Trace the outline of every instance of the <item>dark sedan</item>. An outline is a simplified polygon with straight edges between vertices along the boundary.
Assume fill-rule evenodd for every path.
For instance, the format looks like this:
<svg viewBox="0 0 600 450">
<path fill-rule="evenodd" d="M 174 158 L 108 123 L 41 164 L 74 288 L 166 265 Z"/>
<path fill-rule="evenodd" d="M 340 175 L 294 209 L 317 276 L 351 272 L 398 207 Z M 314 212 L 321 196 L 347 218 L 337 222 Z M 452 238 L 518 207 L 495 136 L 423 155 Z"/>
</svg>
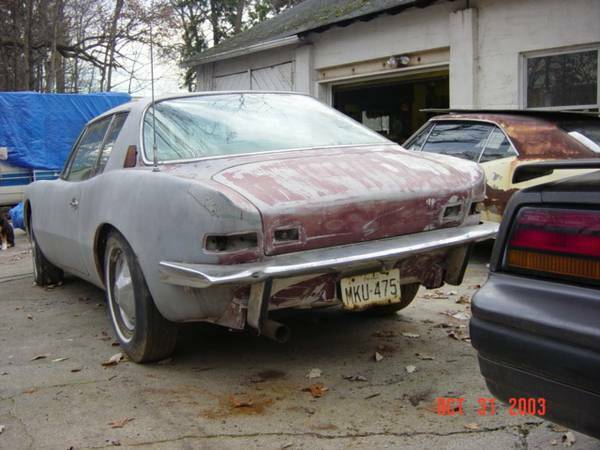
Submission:
<svg viewBox="0 0 600 450">
<path fill-rule="evenodd" d="M 539 416 L 600 439 L 600 170 L 582 175 L 526 189 L 516 194 L 509 203 L 492 254 L 489 279 L 472 300 L 473 317 L 470 324 L 472 342 L 479 355 L 480 368 L 489 389 L 495 396 L 507 403 L 513 414 Z M 573 161 L 544 162 L 522 166 L 515 172 L 515 182 L 542 176 L 556 169 L 600 168 L 599 160 Z"/>
</svg>

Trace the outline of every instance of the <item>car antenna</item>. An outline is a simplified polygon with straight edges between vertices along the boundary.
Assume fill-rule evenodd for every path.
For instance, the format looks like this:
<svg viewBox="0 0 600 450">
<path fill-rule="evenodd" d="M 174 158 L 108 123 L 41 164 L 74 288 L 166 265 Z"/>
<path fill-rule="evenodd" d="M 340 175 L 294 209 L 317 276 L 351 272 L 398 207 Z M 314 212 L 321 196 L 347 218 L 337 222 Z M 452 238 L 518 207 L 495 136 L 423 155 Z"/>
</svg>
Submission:
<svg viewBox="0 0 600 450">
<path fill-rule="evenodd" d="M 149 18 L 150 48 L 150 59 L 151 81 L 151 99 L 152 117 L 153 139 L 153 144 L 152 148 L 153 154 L 153 172 L 159 172 L 158 160 L 157 137 L 156 125 L 155 108 L 155 100 L 154 77 L 154 69 L 153 46 L 153 38 L 152 17 Z M 154 3 L 152 0 L 151 5 L 151 11 L 154 11 L 153 5 Z"/>
</svg>

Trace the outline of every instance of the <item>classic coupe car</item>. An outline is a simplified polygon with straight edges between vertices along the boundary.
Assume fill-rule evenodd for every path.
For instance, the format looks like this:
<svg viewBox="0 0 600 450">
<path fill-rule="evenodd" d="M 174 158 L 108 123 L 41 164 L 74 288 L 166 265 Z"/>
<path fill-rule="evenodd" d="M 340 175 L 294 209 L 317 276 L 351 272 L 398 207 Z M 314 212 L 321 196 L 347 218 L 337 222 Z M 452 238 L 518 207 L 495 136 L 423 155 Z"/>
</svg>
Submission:
<svg viewBox="0 0 600 450">
<path fill-rule="evenodd" d="M 279 341 L 289 336 L 287 327 L 268 318 L 270 310 L 341 305 L 346 309 L 391 312 L 407 306 L 414 298 L 419 284 L 434 289 L 446 283 L 458 284 L 462 279 L 471 243 L 494 236 L 497 225 L 480 223 L 479 208 L 485 196 L 484 174 L 476 164 L 444 156 L 409 152 L 307 95 L 287 93 L 231 92 L 198 94 L 132 102 L 113 109 L 90 122 L 79 137 L 59 179 L 34 183 L 26 190 L 24 214 L 34 253 L 36 282 L 41 285 L 57 283 L 65 270 L 106 290 L 110 318 L 120 344 L 132 360 L 140 362 L 162 359 L 174 350 L 178 322 L 207 321 L 235 330 L 250 329 Z"/>
<path fill-rule="evenodd" d="M 597 115 L 550 111 L 520 110 L 490 110 L 470 111 L 453 110 L 448 114 L 436 115 L 404 143 L 404 147 L 412 150 L 449 155 L 478 162 L 485 171 L 487 182 L 485 208 L 482 212 L 482 219 L 500 222 L 506 206 L 512 195 L 520 189 L 577 174 L 582 171 L 562 171 L 536 179 L 519 182 L 512 182 L 514 171 L 519 165 L 541 160 L 600 158 L 600 120 Z"/>
<path fill-rule="evenodd" d="M 593 436 L 600 438 L 600 254 L 600 170 L 591 173 L 528 188 L 517 193 L 509 203 L 492 254 L 489 279 L 473 298 L 473 317 L 470 323 L 472 344 L 478 352 L 481 371 L 492 394 L 508 404 L 510 415 L 539 416 Z M 524 181 L 548 175 L 555 170 L 584 169 L 600 169 L 599 159 L 594 160 L 550 161 L 520 166 L 515 173 L 516 181 Z"/>
</svg>

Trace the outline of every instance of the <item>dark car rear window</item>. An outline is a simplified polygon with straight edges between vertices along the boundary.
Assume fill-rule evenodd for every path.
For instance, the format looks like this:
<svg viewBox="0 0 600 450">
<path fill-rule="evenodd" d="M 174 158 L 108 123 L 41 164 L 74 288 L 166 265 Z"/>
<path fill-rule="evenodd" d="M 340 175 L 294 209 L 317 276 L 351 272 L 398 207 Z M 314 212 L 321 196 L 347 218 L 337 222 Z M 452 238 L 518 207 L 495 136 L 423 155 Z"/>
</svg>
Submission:
<svg viewBox="0 0 600 450">
<path fill-rule="evenodd" d="M 492 124 L 479 123 L 451 122 L 447 123 L 443 122 L 437 122 L 430 134 L 422 150 L 428 152 L 444 154 L 474 161 L 478 161 L 479 157 L 489 135 L 493 128 Z"/>
</svg>

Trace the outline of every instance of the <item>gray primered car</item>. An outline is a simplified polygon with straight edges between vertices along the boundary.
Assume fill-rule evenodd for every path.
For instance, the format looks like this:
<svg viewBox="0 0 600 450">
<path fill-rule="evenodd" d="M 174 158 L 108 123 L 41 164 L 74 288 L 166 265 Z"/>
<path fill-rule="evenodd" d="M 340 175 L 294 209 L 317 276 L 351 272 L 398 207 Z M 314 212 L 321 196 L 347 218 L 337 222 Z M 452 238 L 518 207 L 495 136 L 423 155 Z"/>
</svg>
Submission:
<svg viewBox="0 0 600 450">
<path fill-rule="evenodd" d="M 470 243 L 493 236 L 497 226 L 479 222 L 479 208 L 486 194 L 483 172 L 473 163 L 443 156 L 411 153 L 308 96 L 288 93 L 235 92 L 198 94 L 127 103 L 90 121 L 76 143 L 59 180 L 32 183 L 25 195 L 25 221 L 33 244 L 37 284 L 60 282 L 64 270 L 106 289 L 111 320 L 120 344 L 135 362 L 162 359 L 174 349 L 178 322 L 207 321 L 237 330 L 248 328 L 281 341 L 288 337 L 287 327 L 268 318 L 270 310 L 342 305 L 347 309 L 392 312 L 407 306 L 413 299 L 420 284 L 430 288 L 461 283 Z"/>
</svg>

